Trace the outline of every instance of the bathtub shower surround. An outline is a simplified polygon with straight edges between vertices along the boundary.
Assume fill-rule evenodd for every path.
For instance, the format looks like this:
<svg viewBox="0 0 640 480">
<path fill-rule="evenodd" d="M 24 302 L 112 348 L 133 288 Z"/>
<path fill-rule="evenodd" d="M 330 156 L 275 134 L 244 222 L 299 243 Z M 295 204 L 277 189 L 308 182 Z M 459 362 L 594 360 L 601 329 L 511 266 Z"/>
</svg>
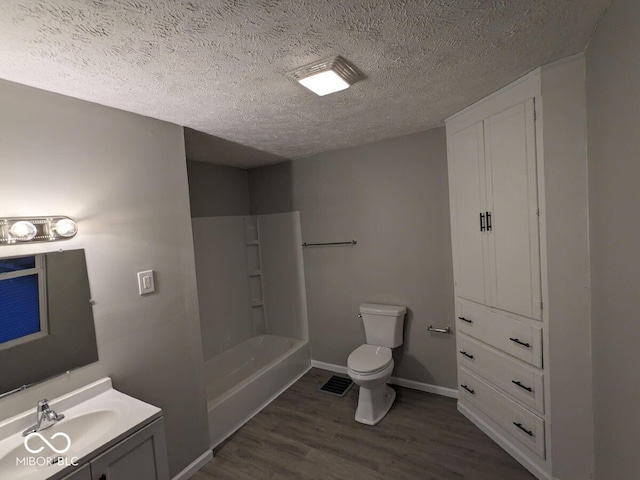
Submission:
<svg viewBox="0 0 640 480">
<path fill-rule="evenodd" d="M 198 295 L 200 308 L 200 317 L 203 353 L 205 361 L 253 336 L 264 333 L 264 325 L 252 326 L 249 304 L 249 278 L 247 274 L 244 217 L 240 216 L 231 217 L 205 217 L 192 219 Z"/>
<path fill-rule="evenodd" d="M 205 362 L 210 438 L 212 447 L 220 443 L 308 370 L 310 363 L 308 340 L 307 311 L 302 252 L 299 212 L 289 212 L 276 214 L 252 216 L 201 217 L 192 219 L 200 310 L 203 351 Z"/>
<path fill-rule="evenodd" d="M 252 216 L 257 219 L 260 242 L 264 303 L 266 310 L 265 326 L 267 333 L 276 334 L 299 339 L 308 340 L 307 305 L 304 275 L 301 230 L 299 212 L 284 213 Z"/>
<path fill-rule="evenodd" d="M 205 378 L 208 402 L 208 416 L 211 448 L 214 448 L 233 433 L 309 370 L 310 366 L 310 354 L 308 341 L 268 334 L 250 338 L 206 362 L 205 367 Z"/>
</svg>

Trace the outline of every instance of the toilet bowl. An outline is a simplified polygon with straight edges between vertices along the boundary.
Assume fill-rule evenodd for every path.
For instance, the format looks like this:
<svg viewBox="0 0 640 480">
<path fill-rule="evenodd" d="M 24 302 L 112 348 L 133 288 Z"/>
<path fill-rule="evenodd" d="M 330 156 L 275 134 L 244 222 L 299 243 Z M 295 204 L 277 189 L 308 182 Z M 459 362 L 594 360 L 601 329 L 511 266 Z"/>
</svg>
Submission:
<svg viewBox="0 0 640 480">
<path fill-rule="evenodd" d="M 392 373 L 394 366 L 390 348 L 370 345 L 365 344 L 359 347 L 350 354 L 347 363 L 347 372 L 351 379 L 360 387 L 358 405 L 354 419 L 360 423 L 373 426 L 383 419 L 390 409 L 396 397 L 395 391 L 386 384 Z"/>
<path fill-rule="evenodd" d="M 356 421 L 371 426 L 375 425 L 383 419 L 390 409 L 396 397 L 395 391 L 386 384 L 393 371 L 394 363 L 392 356 L 392 349 L 403 343 L 403 335 L 402 331 L 406 307 L 402 306 L 370 304 L 361 304 L 360 309 L 360 315 L 364 324 L 367 343 L 355 349 L 349 356 L 347 360 L 347 372 L 350 377 L 359 387 L 359 394 L 358 405 L 355 416 Z"/>
</svg>

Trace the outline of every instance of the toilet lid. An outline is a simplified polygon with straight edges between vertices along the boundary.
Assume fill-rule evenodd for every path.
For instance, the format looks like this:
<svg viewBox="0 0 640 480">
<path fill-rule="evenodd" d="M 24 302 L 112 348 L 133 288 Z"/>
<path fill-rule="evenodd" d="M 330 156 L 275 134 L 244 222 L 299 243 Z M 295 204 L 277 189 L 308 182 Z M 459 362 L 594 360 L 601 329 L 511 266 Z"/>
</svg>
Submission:
<svg viewBox="0 0 640 480">
<path fill-rule="evenodd" d="M 392 361 L 392 356 L 390 348 L 366 344 L 359 347 L 349 355 L 347 363 L 349 368 L 355 372 L 362 373 L 376 373 L 386 368 Z"/>
</svg>

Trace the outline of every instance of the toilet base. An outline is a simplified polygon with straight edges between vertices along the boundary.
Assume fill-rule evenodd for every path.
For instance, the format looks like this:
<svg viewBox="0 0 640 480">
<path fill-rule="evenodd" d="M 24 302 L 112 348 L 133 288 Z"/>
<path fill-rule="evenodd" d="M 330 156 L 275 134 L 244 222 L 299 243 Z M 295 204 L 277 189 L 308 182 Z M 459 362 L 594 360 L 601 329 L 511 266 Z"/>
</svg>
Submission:
<svg viewBox="0 0 640 480">
<path fill-rule="evenodd" d="M 396 391 L 385 384 L 372 388 L 360 386 L 358 405 L 355 416 L 355 420 L 360 423 L 372 426 L 380 422 L 386 415 L 390 409 L 396 397 Z"/>
</svg>

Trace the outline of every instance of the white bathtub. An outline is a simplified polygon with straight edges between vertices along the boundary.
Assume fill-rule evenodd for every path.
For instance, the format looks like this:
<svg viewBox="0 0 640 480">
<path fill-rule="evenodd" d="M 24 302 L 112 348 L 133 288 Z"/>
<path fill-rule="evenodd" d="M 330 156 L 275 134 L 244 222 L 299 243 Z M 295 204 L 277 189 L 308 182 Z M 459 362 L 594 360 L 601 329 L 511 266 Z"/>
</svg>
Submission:
<svg viewBox="0 0 640 480">
<path fill-rule="evenodd" d="M 205 379 L 207 387 L 208 417 L 211 447 L 215 448 L 310 369 L 310 353 L 307 341 L 274 335 L 262 335 L 253 337 L 207 361 L 205 365 Z"/>
</svg>

